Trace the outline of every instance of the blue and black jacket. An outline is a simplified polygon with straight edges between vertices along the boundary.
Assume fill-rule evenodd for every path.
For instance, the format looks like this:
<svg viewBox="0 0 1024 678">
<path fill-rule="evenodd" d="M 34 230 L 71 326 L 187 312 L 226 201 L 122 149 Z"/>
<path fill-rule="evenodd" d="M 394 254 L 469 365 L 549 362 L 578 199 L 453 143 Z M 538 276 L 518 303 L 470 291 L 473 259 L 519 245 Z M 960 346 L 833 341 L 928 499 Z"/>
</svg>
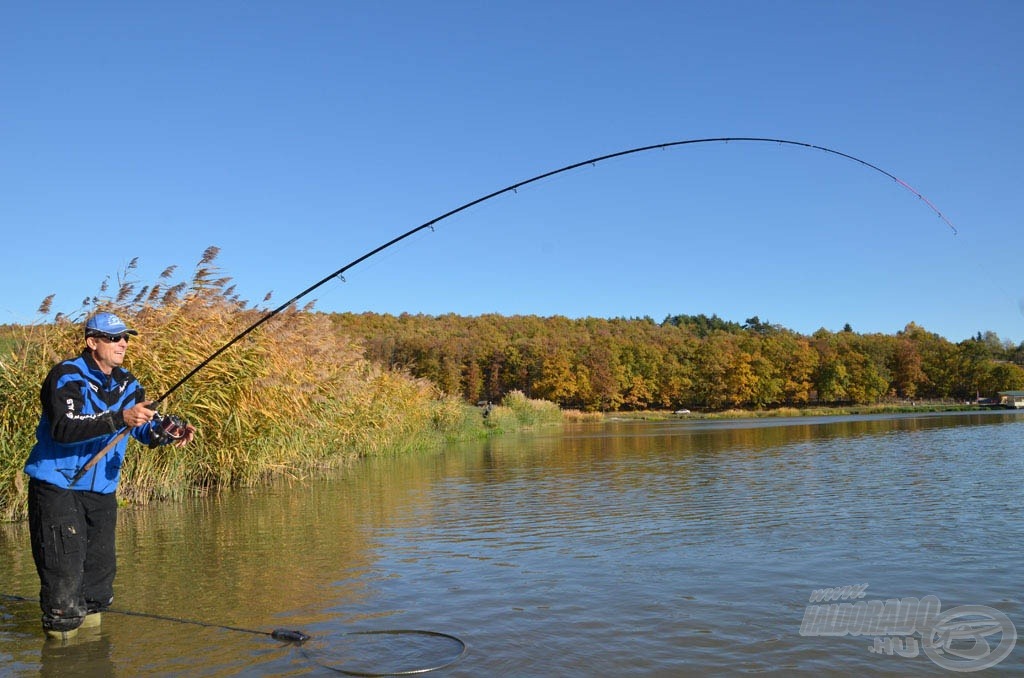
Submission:
<svg viewBox="0 0 1024 678">
<path fill-rule="evenodd" d="M 41 388 L 42 413 L 36 433 L 37 441 L 23 469 L 29 476 L 65 489 L 84 490 L 107 494 L 116 492 L 128 438 L 123 436 L 114 447 L 73 486 L 71 481 L 78 471 L 125 427 L 122 411 L 146 400 L 143 388 L 132 374 L 116 366 L 109 375 L 102 372 L 87 349 L 79 357 L 61 362 L 52 368 Z M 151 446 L 157 440 L 151 435 L 156 422 L 150 422 L 130 430 L 132 437 Z"/>
</svg>

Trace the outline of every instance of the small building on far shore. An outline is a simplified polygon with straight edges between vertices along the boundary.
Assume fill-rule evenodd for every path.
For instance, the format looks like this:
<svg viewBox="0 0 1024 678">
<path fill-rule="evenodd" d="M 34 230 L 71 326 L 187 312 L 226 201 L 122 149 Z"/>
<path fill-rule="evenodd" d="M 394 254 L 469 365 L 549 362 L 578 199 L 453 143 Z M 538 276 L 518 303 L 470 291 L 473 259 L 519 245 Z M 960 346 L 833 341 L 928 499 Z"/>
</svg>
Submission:
<svg viewBox="0 0 1024 678">
<path fill-rule="evenodd" d="M 1000 398 L 999 402 L 1000 406 L 1009 409 L 1017 409 L 1024 408 L 1024 391 L 1002 391 L 997 393 Z"/>
</svg>

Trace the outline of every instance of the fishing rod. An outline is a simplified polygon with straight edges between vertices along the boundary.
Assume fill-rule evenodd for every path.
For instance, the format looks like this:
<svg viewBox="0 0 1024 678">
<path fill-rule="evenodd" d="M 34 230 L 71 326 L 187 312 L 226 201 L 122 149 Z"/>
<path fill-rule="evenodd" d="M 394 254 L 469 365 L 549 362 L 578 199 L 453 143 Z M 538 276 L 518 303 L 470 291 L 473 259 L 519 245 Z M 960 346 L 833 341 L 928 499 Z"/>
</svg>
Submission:
<svg viewBox="0 0 1024 678">
<path fill-rule="evenodd" d="M 876 165 L 850 154 L 827 147 L 794 140 L 760 137 L 715 137 L 673 141 L 633 148 L 594 157 L 548 171 L 510 185 L 470 201 L 407 231 L 351 261 L 300 292 L 290 299 L 264 315 L 197 365 L 151 403 L 154 408 L 206 366 L 236 343 L 299 300 L 336 278 L 344 282 L 344 273 L 364 261 L 421 231 L 429 228 L 433 230 L 434 225 L 448 218 L 491 199 L 536 182 L 586 166 L 621 157 L 661 149 L 708 143 L 751 142 L 793 146 L 820 151 L 852 161 L 888 177 L 921 200 L 951 229 L 954 235 L 958 234 L 957 227 L 925 196 L 899 177 Z M 98 452 L 74 477 L 72 484 L 76 482 L 120 440 L 128 433 L 126 428 L 106 447 Z"/>
</svg>

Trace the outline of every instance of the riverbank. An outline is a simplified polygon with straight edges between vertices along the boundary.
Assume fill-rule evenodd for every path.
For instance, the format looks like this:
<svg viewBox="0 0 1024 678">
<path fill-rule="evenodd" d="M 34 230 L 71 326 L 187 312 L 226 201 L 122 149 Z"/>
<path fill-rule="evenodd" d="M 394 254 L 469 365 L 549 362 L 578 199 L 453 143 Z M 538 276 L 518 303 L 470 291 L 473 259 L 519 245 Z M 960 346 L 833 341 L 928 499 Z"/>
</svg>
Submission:
<svg viewBox="0 0 1024 678">
<path fill-rule="evenodd" d="M 893 403 L 885 404 L 827 407 L 823 406 L 805 407 L 784 407 L 755 410 L 731 409 L 720 411 L 697 412 L 685 411 L 654 411 L 606 413 L 603 418 L 645 420 L 657 421 L 679 419 L 738 419 L 749 418 L 845 416 L 867 414 L 901 414 L 972 411 L 987 411 L 987 409 L 973 404 L 960 404 L 948 402 L 923 402 L 910 404 Z"/>
</svg>

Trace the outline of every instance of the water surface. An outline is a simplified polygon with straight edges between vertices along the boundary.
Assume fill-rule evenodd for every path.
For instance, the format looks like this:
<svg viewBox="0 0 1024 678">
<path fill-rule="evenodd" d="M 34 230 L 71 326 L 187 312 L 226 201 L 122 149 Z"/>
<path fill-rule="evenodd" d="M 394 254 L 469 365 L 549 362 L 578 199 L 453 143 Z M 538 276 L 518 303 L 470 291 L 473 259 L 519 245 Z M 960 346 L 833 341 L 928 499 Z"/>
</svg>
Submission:
<svg viewBox="0 0 1024 678">
<path fill-rule="evenodd" d="M 577 676 L 796 675 L 950 675 L 926 656 L 905 657 L 869 651 L 872 638 L 804 636 L 799 633 L 812 590 L 867 583 L 867 599 L 937 596 L 944 608 L 978 604 L 998 609 L 1024 630 L 1021 588 L 1024 418 L 1011 413 L 774 420 L 629 422 L 571 426 L 452 447 L 437 454 L 361 461 L 336 478 L 289 483 L 213 498 L 122 511 L 115 608 L 214 624 L 206 627 L 132 615 L 107 614 L 100 634 L 63 648 L 41 640 L 35 604 L 0 600 L 0 673 L 7 675 L 189 675 L 206 676 L 337 675 L 318 663 L 371 672 L 378 652 L 395 652 L 413 667 L 439 662 L 458 650 L 441 638 L 346 636 L 347 631 L 423 629 L 457 636 L 470 648 L 464 658 L 433 676 Z M 38 588 L 24 525 L 0 529 L 0 593 L 35 596 Z M 315 637 L 301 649 L 260 634 L 280 627 L 300 629 Z M 1024 670 L 1020 647 L 988 672 L 1007 675 Z"/>
</svg>

